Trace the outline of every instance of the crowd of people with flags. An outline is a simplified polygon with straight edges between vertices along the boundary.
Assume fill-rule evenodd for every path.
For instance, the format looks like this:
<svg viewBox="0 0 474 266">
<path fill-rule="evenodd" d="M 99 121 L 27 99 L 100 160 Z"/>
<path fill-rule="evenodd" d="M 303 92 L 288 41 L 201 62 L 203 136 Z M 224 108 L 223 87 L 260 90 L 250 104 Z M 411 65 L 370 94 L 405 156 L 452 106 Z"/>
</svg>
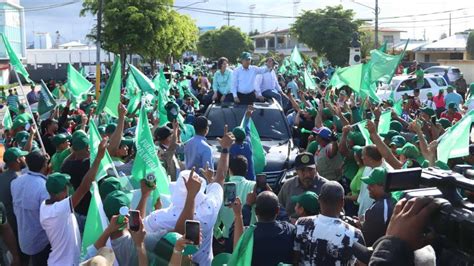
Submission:
<svg viewBox="0 0 474 266">
<path fill-rule="evenodd" d="M 127 75 L 123 77 L 121 59 L 117 56 L 98 99 L 91 83 L 70 64 L 67 70 L 67 82 L 51 87 L 41 80 L 39 92 L 7 44 L 7 50 L 15 70 L 33 84 L 26 97 L 21 98 L 12 90 L 1 95 L 7 104 L 2 122 L 5 151 L 3 155 L 4 166 L 0 175 L 0 235 L 5 247 L 0 262 L 15 265 L 188 265 L 348 265 L 353 264 L 390 265 L 436 265 L 436 246 L 427 245 L 424 227 L 437 207 L 431 198 L 405 200 L 400 192 L 387 193 L 384 188 L 387 173 L 394 169 L 434 167 L 450 171 L 457 163 L 474 165 L 474 149 L 470 137 L 474 114 L 471 109 L 474 82 L 462 96 L 452 87 L 421 100 L 418 87 L 398 100 L 393 94 L 383 102 L 375 92 L 381 83 L 389 84 L 393 76 L 399 72 L 403 54 L 391 55 L 382 50 L 373 50 L 369 60 L 361 64 L 340 68 L 304 60 L 296 48 L 281 63 L 269 56 L 260 67 L 252 65 L 252 53 L 242 52 L 239 64 L 234 66 L 223 56 L 212 67 L 200 62 L 180 63 L 164 66 L 152 80 L 132 64 L 127 65 Z M 287 179 L 281 187 L 258 186 L 257 175 L 264 173 L 265 153 L 252 120 L 253 103 L 266 101 L 277 103 L 285 114 L 299 152 L 293 163 L 296 175 Z M 239 127 L 225 128 L 223 136 L 219 139 L 218 162 L 206 137 L 212 124 L 203 114 L 212 103 L 233 104 L 248 105 Z M 189 221 L 199 224 L 198 240 L 190 238 Z M 225 194 L 229 183 L 234 185 L 234 198 Z M 410 67 L 417 79 L 423 78 L 416 65 Z M 465 190 L 463 196 L 472 200 L 474 193 Z"/>
</svg>

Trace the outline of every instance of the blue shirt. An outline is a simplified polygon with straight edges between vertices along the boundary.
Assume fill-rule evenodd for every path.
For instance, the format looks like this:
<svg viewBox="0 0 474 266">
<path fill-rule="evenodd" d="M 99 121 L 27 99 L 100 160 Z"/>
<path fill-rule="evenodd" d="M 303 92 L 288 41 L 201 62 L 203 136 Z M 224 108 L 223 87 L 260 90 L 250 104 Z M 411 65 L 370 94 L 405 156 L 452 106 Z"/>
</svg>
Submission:
<svg viewBox="0 0 474 266">
<path fill-rule="evenodd" d="M 17 219 L 18 235 L 21 251 L 28 255 L 34 255 L 42 251 L 49 243 L 47 236 L 40 223 L 40 206 L 43 201 L 49 198 L 49 195 L 46 189 L 46 177 L 39 173 L 28 171 L 27 173 L 18 177 L 11 182 L 11 189 L 14 212 Z"/>
<path fill-rule="evenodd" d="M 256 75 L 265 73 L 271 71 L 266 66 L 262 67 L 250 66 L 246 69 L 241 66 L 233 71 L 232 83 L 232 87 L 231 91 L 233 95 L 233 97 L 237 97 L 237 93 L 249 94 L 255 91 L 255 81 Z"/>
<path fill-rule="evenodd" d="M 210 169 L 214 169 L 214 165 L 212 155 L 212 151 L 211 146 L 207 142 L 207 140 L 204 136 L 196 135 L 188 141 L 184 146 L 185 162 L 186 169 L 190 170 L 194 166 L 197 172 L 201 168 L 205 169 L 206 163 L 210 163 L 209 164 Z"/>
<path fill-rule="evenodd" d="M 279 83 L 278 85 L 278 80 L 276 76 L 275 71 L 271 71 L 260 75 L 257 78 L 256 91 L 258 96 L 261 96 L 263 92 L 267 91 L 268 90 L 273 91 L 277 93 L 282 91 L 281 90 Z"/>
<path fill-rule="evenodd" d="M 230 146 L 229 154 L 231 158 L 240 155 L 244 156 L 247 160 L 248 166 L 246 178 L 248 180 L 255 180 L 255 174 L 254 163 L 252 155 L 252 150 L 250 132 L 250 125 L 249 121 L 251 121 L 246 117 L 245 116 L 244 121 L 246 136 L 245 140 L 240 144 L 236 143 L 232 144 L 231 148 Z"/>
<path fill-rule="evenodd" d="M 213 78 L 213 85 L 212 83 L 213 90 L 217 91 L 223 95 L 226 95 L 230 93 L 232 84 L 232 71 L 228 69 L 226 69 L 223 75 L 220 70 L 216 71 Z"/>
<path fill-rule="evenodd" d="M 297 98 L 298 99 L 299 99 L 298 92 L 298 88 L 299 90 L 297 83 L 293 80 L 292 80 L 287 84 L 287 88 L 291 90 L 293 97 Z"/>
<path fill-rule="evenodd" d="M 456 104 L 456 108 L 459 108 L 459 106 L 462 102 L 462 96 L 459 94 L 455 92 L 451 92 L 447 94 L 446 94 L 444 98 L 445 100 L 446 108 L 448 107 L 449 103 L 454 103 Z"/>
</svg>

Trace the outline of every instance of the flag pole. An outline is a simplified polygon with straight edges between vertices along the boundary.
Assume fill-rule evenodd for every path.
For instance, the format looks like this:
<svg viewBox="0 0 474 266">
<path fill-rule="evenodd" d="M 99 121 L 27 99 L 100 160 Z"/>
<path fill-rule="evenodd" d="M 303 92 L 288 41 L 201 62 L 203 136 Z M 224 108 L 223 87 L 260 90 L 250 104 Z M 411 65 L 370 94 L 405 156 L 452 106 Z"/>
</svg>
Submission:
<svg viewBox="0 0 474 266">
<path fill-rule="evenodd" d="M 33 119 L 32 119 L 35 126 L 37 135 L 43 151 L 46 155 L 46 152 L 45 147 L 40 134 L 40 129 L 37 124 L 35 119 L 31 108 L 29 103 L 27 99 L 26 102 L 26 103 L 29 111 Z M 12 65 L 12 69 L 13 69 L 18 82 L 21 89 L 24 94 L 23 86 L 19 76 L 17 72 L 13 66 Z"/>
</svg>

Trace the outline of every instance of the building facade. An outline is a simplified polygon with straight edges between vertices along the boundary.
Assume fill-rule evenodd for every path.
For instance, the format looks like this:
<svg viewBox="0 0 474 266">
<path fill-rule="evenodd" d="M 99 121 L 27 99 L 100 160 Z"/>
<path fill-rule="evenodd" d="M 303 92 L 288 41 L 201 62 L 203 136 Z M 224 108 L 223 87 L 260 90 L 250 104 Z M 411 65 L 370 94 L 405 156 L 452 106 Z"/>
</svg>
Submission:
<svg viewBox="0 0 474 266">
<path fill-rule="evenodd" d="M 296 38 L 290 34 L 290 30 L 288 28 L 283 30 L 274 30 L 266 32 L 256 35 L 250 37 L 253 41 L 255 49 L 253 53 L 260 54 L 265 54 L 269 52 L 274 52 L 286 55 L 290 55 L 294 47 L 297 46 L 299 51 L 310 56 L 315 56 L 316 52 L 313 51 L 305 45 L 297 42 Z"/>
</svg>

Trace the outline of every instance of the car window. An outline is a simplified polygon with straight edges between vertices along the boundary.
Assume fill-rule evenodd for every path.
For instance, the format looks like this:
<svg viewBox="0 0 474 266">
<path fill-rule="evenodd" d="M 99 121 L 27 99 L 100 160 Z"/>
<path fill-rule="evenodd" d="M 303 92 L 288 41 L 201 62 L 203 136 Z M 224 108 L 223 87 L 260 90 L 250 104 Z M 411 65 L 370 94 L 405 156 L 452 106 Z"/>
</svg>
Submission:
<svg viewBox="0 0 474 266">
<path fill-rule="evenodd" d="M 431 88 L 429 81 L 425 78 L 424 80 L 424 84 L 422 88 L 422 89 L 426 89 Z"/>
<path fill-rule="evenodd" d="M 460 74 L 459 73 L 461 72 L 459 68 L 451 68 L 452 73 Z"/>
<path fill-rule="evenodd" d="M 433 77 L 435 78 L 430 78 L 436 85 L 440 87 L 447 86 L 446 82 L 445 82 L 444 78 L 440 77 Z"/>
<path fill-rule="evenodd" d="M 444 72 L 442 69 L 438 68 L 428 68 L 430 69 L 426 69 L 425 72 L 426 73 L 435 73 Z"/>
<path fill-rule="evenodd" d="M 280 110 L 274 109 L 256 109 L 252 115 L 252 119 L 261 139 L 263 140 L 267 139 L 276 140 L 288 140 L 290 137 L 286 122 L 286 118 Z M 240 125 L 245 112 L 245 108 L 211 108 L 208 114 L 208 118 L 212 123 L 209 130 L 208 137 L 211 138 L 221 137 L 223 134 L 224 125 L 228 125 L 229 132 L 235 127 Z"/>
<path fill-rule="evenodd" d="M 398 86 L 397 92 L 410 91 L 416 88 L 416 79 L 408 79 L 401 82 L 399 88 Z"/>
</svg>

